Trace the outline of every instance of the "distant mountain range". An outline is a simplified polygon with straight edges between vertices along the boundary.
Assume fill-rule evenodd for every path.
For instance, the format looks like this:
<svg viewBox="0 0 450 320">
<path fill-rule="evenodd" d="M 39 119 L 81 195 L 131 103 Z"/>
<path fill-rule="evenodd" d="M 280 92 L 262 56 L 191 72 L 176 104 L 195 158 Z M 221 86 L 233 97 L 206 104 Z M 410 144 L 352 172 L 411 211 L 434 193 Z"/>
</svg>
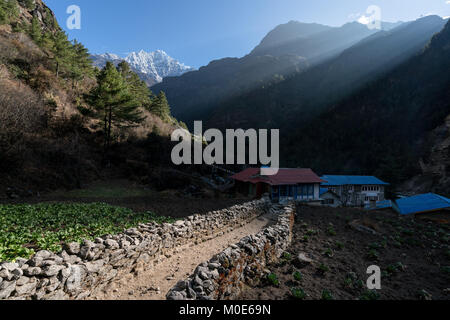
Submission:
<svg viewBox="0 0 450 320">
<path fill-rule="evenodd" d="M 226 58 L 212 62 L 196 71 L 177 77 L 168 77 L 151 89 L 156 92 L 163 90 L 171 103 L 173 115 L 184 121 L 190 126 L 193 120 L 206 120 L 213 115 L 219 106 L 231 98 L 235 97 L 258 88 L 281 82 L 295 74 L 302 73 L 315 66 L 342 53 L 346 49 L 356 44 L 360 41 L 378 32 L 378 30 L 371 30 L 364 25 L 356 22 L 348 23 L 340 27 L 332 27 L 319 24 L 311 24 L 292 21 L 273 29 L 251 53 L 242 58 Z M 384 29 L 389 30 L 402 23 L 393 24 L 383 23 Z M 244 119 L 248 119 L 245 115 L 241 115 Z M 239 112 L 233 115 L 239 116 Z"/>
<path fill-rule="evenodd" d="M 146 82 L 148 86 L 151 86 L 162 81 L 166 77 L 183 75 L 184 73 L 196 70 L 193 68 L 185 65 L 174 59 L 162 50 L 158 50 L 153 52 L 146 52 L 142 50 L 138 52 L 131 52 L 130 54 L 123 58 L 115 54 L 109 53 L 91 56 L 94 65 L 102 69 L 108 61 L 117 64 L 124 60 L 129 63 L 133 71 L 135 72 Z"/>
<path fill-rule="evenodd" d="M 388 31 L 378 31 L 346 49 L 337 55 L 300 73 L 292 74 L 287 80 L 268 86 L 264 86 L 248 91 L 215 105 L 202 119 L 208 126 L 216 128 L 225 128 L 237 126 L 246 128 L 271 127 L 283 128 L 291 125 L 297 127 L 302 123 L 306 123 L 330 106 L 349 94 L 353 93 L 368 83 L 415 55 L 421 52 L 432 36 L 442 30 L 447 21 L 437 16 L 428 16 L 412 22 L 404 23 L 395 28 Z"/>
<path fill-rule="evenodd" d="M 358 23 L 350 23 L 338 28 L 315 24 L 292 22 L 279 26 L 270 32 L 253 51 L 243 58 L 227 58 L 215 61 L 200 69 L 177 77 L 168 77 L 151 88 L 155 92 L 162 90 L 166 93 L 174 115 L 191 127 L 193 120 L 202 120 L 205 128 L 280 128 L 281 165 L 288 167 L 310 167 L 321 173 L 374 174 L 396 185 L 412 177 L 418 177 L 409 184 L 415 190 L 438 192 L 447 195 L 450 185 L 450 161 L 450 134 L 447 129 L 450 124 L 450 36 L 450 24 L 447 19 L 431 15 L 406 23 L 383 23 L 383 30 L 371 30 Z"/>
<path fill-rule="evenodd" d="M 418 53 L 363 87 L 330 106 L 319 116 L 305 124 L 291 126 L 291 130 L 283 130 L 287 140 L 282 141 L 283 159 L 291 164 L 314 167 L 323 172 L 354 173 L 366 173 L 375 174 L 394 184 L 415 176 L 409 186 L 412 192 L 437 192 L 449 196 L 450 183 L 450 21 L 442 30 L 431 38 Z"/>
</svg>

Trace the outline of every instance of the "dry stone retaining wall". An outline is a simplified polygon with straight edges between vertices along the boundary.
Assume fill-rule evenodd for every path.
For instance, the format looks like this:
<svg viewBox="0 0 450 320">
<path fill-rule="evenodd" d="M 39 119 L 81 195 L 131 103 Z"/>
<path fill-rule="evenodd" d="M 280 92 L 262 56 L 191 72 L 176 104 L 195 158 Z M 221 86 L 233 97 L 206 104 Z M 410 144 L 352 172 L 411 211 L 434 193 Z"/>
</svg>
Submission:
<svg viewBox="0 0 450 320">
<path fill-rule="evenodd" d="M 55 300 L 70 299 L 83 299 L 95 294 L 96 290 L 101 290 L 111 282 L 136 270 L 150 268 L 155 261 L 183 246 L 209 240 L 229 232 L 246 224 L 267 211 L 269 207 L 268 199 L 263 199 L 209 213 L 205 215 L 194 215 L 172 224 L 159 225 L 155 223 L 141 224 L 137 227 L 129 229 L 118 235 L 110 235 L 90 241 L 85 240 L 82 244 L 76 243 L 64 244 L 62 253 L 56 254 L 46 251 L 39 251 L 30 259 L 17 259 L 15 263 L 6 262 L 0 263 L 0 299 L 51 299 Z"/>
<path fill-rule="evenodd" d="M 276 224 L 268 227 L 257 234 L 243 238 L 239 243 L 228 248 L 208 261 L 198 266 L 193 274 L 186 280 L 179 281 L 176 286 L 169 291 L 166 298 L 170 300 L 210 300 L 237 299 L 246 285 L 257 285 L 262 278 L 267 275 L 266 265 L 277 261 L 292 242 L 292 232 L 295 216 L 295 205 L 287 206 L 273 206 L 270 210 L 279 216 Z"/>
</svg>

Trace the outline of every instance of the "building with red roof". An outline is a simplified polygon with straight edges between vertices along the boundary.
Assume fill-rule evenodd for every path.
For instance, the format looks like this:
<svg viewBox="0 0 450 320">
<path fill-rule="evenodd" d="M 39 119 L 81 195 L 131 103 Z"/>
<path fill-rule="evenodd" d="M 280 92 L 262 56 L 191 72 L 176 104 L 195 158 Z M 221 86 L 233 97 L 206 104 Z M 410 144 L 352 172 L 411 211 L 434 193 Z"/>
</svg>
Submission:
<svg viewBox="0 0 450 320">
<path fill-rule="evenodd" d="M 321 178 L 310 169 L 279 169 L 278 174 L 267 176 L 261 175 L 261 169 L 257 168 L 249 168 L 230 177 L 236 181 L 236 192 L 259 199 L 264 193 L 269 193 L 272 199 L 276 201 L 283 200 L 320 201 L 320 184 L 324 182 Z"/>
</svg>

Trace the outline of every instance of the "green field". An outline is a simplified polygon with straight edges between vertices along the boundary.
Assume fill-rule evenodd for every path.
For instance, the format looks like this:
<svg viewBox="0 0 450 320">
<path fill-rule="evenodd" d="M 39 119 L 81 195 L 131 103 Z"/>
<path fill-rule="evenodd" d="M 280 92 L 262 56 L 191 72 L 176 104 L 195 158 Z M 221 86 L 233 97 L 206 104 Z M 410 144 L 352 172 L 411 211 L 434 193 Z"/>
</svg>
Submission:
<svg viewBox="0 0 450 320">
<path fill-rule="evenodd" d="M 153 195 L 153 192 L 142 187 L 131 185 L 127 181 L 115 180 L 117 181 L 99 182 L 91 185 L 85 188 L 68 191 L 57 191 L 49 194 L 48 196 L 51 197 L 63 199 L 86 198 L 105 198 L 107 199 L 112 198 L 119 199 L 123 198 L 142 197 L 147 197 Z"/>
<path fill-rule="evenodd" d="M 103 203 L 85 204 L 73 204 L 60 203 L 56 204 L 18 205 L 0 205 L 0 261 L 13 261 L 18 258 L 29 258 L 35 251 L 46 250 L 57 252 L 61 250 L 61 244 L 65 242 L 80 242 L 84 239 L 92 240 L 97 237 L 109 234 L 117 234 L 128 228 L 134 227 L 141 223 L 154 222 L 162 223 L 172 221 L 168 218 L 157 216 L 150 212 L 136 213 L 129 209 L 111 206 Z"/>
</svg>

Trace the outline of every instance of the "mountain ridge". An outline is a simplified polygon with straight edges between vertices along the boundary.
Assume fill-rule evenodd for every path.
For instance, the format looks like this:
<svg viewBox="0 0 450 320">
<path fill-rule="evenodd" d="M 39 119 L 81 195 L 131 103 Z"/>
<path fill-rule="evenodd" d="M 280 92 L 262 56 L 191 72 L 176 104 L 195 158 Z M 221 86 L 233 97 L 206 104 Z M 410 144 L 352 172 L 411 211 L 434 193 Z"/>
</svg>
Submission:
<svg viewBox="0 0 450 320">
<path fill-rule="evenodd" d="M 221 128 L 227 128 L 235 125 L 247 128 L 286 127 L 288 122 L 293 126 L 298 126 L 298 119 L 306 122 L 319 114 L 329 105 L 338 101 L 359 88 L 369 81 L 383 74 L 422 50 L 434 34 L 442 30 L 445 24 L 445 20 L 430 16 L 387 31 L 381 31 L 371 35 L 345 50 L 337 56 L 316 66 L 311 67 L 302 73 L 295 74 L 281 82 L 256 89 L 229 99 L 217 106 L 210 116 L 202 118 L 208 127 Z M 256 115 L 254 109 L 259 111 Z M 294 123 L 291 119 L 297 119 Z"/>
<path fill-rule="evenodd" d="M 161 91 L 165 92 L 171 104 L 174 116 L 181 119 L 190 126 L 193 120 L 201 120 L 214 111 L 218 104 L 229 98 L 257 88 L 282 81 L 294 74 L 301 73 L 317 63 L 338 54 L 353 44 L 376 32 L 359 23 L 358 22 L 347 24 L 341 27 L 329 27 L 316 24 L 288 23 L 287 26 L 296 29 L 304 27 L 308 29 L 304 33 L 310 37 L 298 38 L 281 47 L 276 45 L 275 50 L 269 49 L 264 52 L 258 53 L 253 52 L 241 58 L 225 58 L 213 61 L 198 70 L 176 77 L 168 77 L 151 88 L 156 92 Z M 293 38 L 291 33 L 287 38 Z"/>
<path fill-rule="evenodd" d="M 295 131 L 284 145 L 286 147 L 296 144 L 297 148 L 283 154 L 291 162 L 301 153 L 303 165 L 317 167 L 324 171 L 354 174 L 374 174 L 391 181 L 394 185 L 411 177 L 419 177 L 411 183 L 413 189 L 423 192 L 438 192 L 449 196 L 450 184 L 450 162 L 449 149 L 450 133 L 447 128 L 450 114 L 450 73 L 450 22 L 447 22 L 442 31 L 432 37 L 428 43 L 418 55 L 412 57 L 380 78 L 368 84 L 353 94 L 348 96 L 306 126 Z"/>
</svg>

